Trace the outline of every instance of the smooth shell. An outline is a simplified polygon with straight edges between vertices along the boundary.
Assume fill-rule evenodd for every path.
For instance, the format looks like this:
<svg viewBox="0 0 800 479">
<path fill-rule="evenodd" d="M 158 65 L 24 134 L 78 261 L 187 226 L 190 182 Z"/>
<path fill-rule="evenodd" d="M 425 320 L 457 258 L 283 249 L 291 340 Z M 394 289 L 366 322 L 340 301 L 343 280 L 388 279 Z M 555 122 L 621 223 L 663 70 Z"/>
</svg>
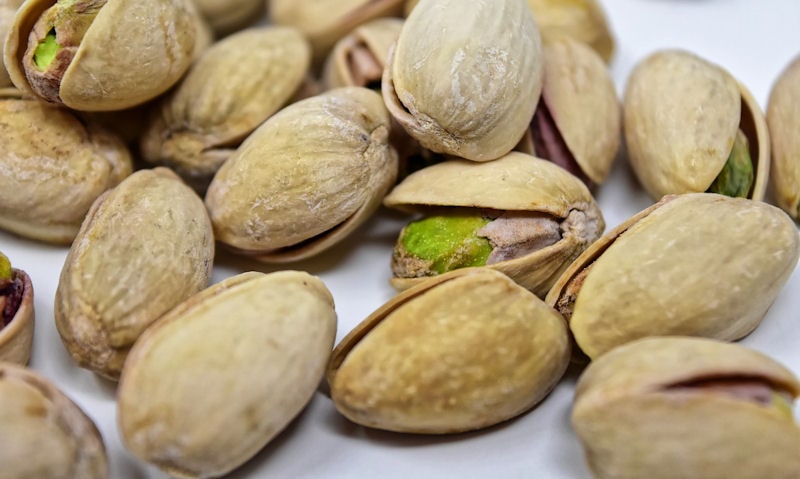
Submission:
<svg viewBox="0 0 800 479">
<path fill-rule="evenodd" d="M 78 364 L 111 379 L 117 379 L 128 350 L 141 333 L 154 321 L 181 301 L 206 287 L 210 277 L 214 252 L 214 241 L 211 225 L 201 199 L 173 173 L 165 168 L 138 171 L 100 197 L 92 206 L 67 256 L 60 276 L 55 298 L 55 322 L 64 345 Z"/>
<path fill-rule="evenodd" d="M 364 49 L 382 72 L 387 60 L 390 47 L 397 40 L 404 21 L 398 18 L 378 18 L 360 26 L 338 41 L 329 55 L 324 66 L 323 78 L 327 88 L 335 88 L 347 86 L 367 86 L 354 70 L 357 65 L 358 59 L 354 54 L 355 50 Z"/>
<path fill-rule="evenodd" d="M 8 32 L 10 31 L 16 11 L 22 3 L 22 0 L 0 0 L 0 40 L 4 41 Z M 3 62 L 0 62 L 0 88 L 10 87 L 13 85 Z"/>
<path fill-rule="evenodd" d="M 487 427 L 516 416 L 530 409 L 544 398 L 563 375 L 569 361 L 570 345 L 563 318 L 536 297 L 499 272 L 485 268 L 472 268 L 452 272 L 430 280 L 400 294 L 378 309 L 346 336 L 334 350 L 327 373 L 333 401 L 339 411 L 354 422 L 370 427 L 395 431 L 431 434 L 451 433 Z"/>
<path fill-rule="evenodd" d="M 542 37 L 546 42 L 572 39 L 588 45 L 599 54 L 606 63 L 610 62 L 614 53 L 615 43 L 605 12 L 601 3 L 596 0 L 528 0 L 528 4 L 540 29 Z"/>
<path fill-rule="evenodd" d="M 700 336 L 730 341 L 744 337 L 757 327 L 792 272 L 800 254 L 800 238 L 792 220 L 777 208 L 762 202 L 707 193 L 672 195 L 632 217 L 594 243 L 569 266 L 547 295 L 546 302 L 553 306 L 567 293 L 566 284 L 585 268 L 591 266 L 577 295 L 569 324 L 578 345 L 592 359 L 615 347 L 642 337 L 672 335 Z"/>
<path fill-rule="evenodd" d="M 771 183 L 773 187 L 776 204 L 796 220 L 800 220 L 800 136 L 798 132 L 800 128 L 800 55 L 786 67 L 774 84 L 770 96 L 767 111 L 767 120 L 772 143 Z"/>
<path fill-rule="evenodd" d="M 23 270 L 13 269 L 13 275 L 22 279 L 23 287 L 22 300 L 12 320 L 5 326 L 0 325 L 0 362 L 4 361 L 24 365 L 29 362 L 33 340 L 35 322 L 34 299 L 34 292 L 30 277 Z"/>
<path fill-rule="evenodd" d="M 800 392 L 800 383 L 793 373 L 764 354 L 739 345 L 698 338 L 666 337 L 642 339 L 617 348 L 591 363 L 578 380 L 571 420 L 573 426 L 585 449 L 588 462 L 596 479 L 672 479 L 676 477 L 700 477 L 707 479 L 800 478 L 800 426 L 774 409 L 752 401 L 712 392 L 692 391 L 691 384 L 710 380 L 759 381 L 784 391 L 796 398 Z"/>
<path fill-rule="evenodd" d="M 244 463 L 286 427 L 311 399 L 324 372 L 336 335 L 336 317 L 332 296 L 320 279 L 301 272 L 284 271 L 266 275 L 254 272 L 239 274 L 210 287 L 185 301 L 167 314 L 142 335 L 127 358 L 118 390 L 118 421 L 124 443 L 133 454 L 172 475 L 180 477 L 215 477 L 223 475 Z"/>
<path fill-rule="evenodd" d="M 194 0 L 199 12 L 217 35 L 221 36 L 229 34 L 244 27 L 254 23 L 262 17 L 266 4 L 265 0 Z"/>
</svg>

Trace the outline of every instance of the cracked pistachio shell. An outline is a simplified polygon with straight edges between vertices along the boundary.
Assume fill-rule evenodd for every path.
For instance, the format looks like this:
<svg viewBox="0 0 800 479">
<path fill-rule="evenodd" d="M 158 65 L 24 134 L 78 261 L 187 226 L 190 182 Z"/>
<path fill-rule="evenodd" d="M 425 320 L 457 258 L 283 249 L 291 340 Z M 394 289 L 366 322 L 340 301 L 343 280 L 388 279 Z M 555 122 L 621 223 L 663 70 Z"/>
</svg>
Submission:
<svg viewBox="0 0 800 479">
<path fill-rule="evenodd" d="M 493 2 L 463 2 L 459 0 L 422 0 L 406 20 L 384 70 L 382 85 L 384 100 L 392 115 L 422 146 L 431 150 L 476 161 L 486 161 L 498 158 L 511 150 L 518 143 L 528 126 L 541 93 L 543 74 L 540 34 L 524 0 L 500 0 Z"/>
<path fill-rule="evenodd" d="M 702 338 L 663 337 L 642 339 L 616 348 L 590 364 L 578 380 L 571 419 L 572 425 L 584 448 L 587 461 L 596 479 L 673 479 L 677 477 L 715 479 L 800 478 L 800 426 L 793 420 L 790 405 L 788 414 L 780 408 L 747 396 L 742 387 L 756 387 L 783 394 L 788 404 L 800 394 L 800 383 L 792 372 L 764 354 L 737 344 L 731 344 Z"/>
<path fill-rule="evenodd" d="M 189 67 L 194 57 L 199 29 L 196 23 L 203 21 L 191 0 L 112 0 L 102 6 L 83 37 L 57 88 L 57 96 L 62 104 L 72 109 L 84 111 L 104 111 L 125 109 L 142 103 L 164 92 L 177 82 Z M 20 7 L 5 44 L 4 60 L 13 84 L 26 94 L 35 95 L 25 72 L 26 52 L 34 26 L 42 14 L 55 4 L 56 0 L 28 0 Z"/>
<path fill-rule="evenodd" d="M 658 199 L 664 195 L 706 191 L 720 172 L 728 159 L 738 128 L 743 131 L 749 142 L 755 179 L 748 198 L 762 200 L 764 196 L 770 168 L 770 143 L 764 115 L 749 91 L 722 68 L 684 50 L 662 50 L 649 56 L 635 67 L 628 80 L 623 102 L 623 125 L 629 161 L 640 183 L 653 198 Z"/>
<path fill-rule="evenodd" d="M 30 278 L 24 271 L 17 269 L 12 269 L 12 277 L 21 279 L 23 287 L 21 301 L 15 314 L 9 323 L 3 326 L 2 321 L 2 313 L 0 309 L 0 362 L 4 361 L 24 365 L 28 363 L 30 358 L 33 339 L 35 319 L 34 304 L 34 292 Z"/>
<path fill-rule="evenodd" d="M 384 200 L 385 206 L 409 212 L 423 213 L 439 207 L 485 208 L 506 211 L 529 211 L 546 213 L 561 223 L 562 238 L 557 243 L 521 257 L 488 265 L 489 269 L 495 269 L 509 276 L 523 286 L 542 298 L 567 266 L 603 232 L 605 224 L 599 207 L 587 188 L 579 179 L 552 163 L 523 153 L 512 152 L 499 159 L 489 162 L 472 162 L 464 160 L 450 160 L 427 167 L 410 175 L 393 189 Z M 427 279 L 423 278 L 394 278 L 390 281 L 394 287 L 402 290 Z"/>
<path fill-rule="evenodd" d="M 173 173 L 165 168 L 138 171 L 97 199 L 88 213 L 70 249 L 61 272 L 55 298 L 55 322 L 63 343 L 72 357 L 79 365 L 111 379 L 117 379 L 128 351 L 133 343 L 150 324 L 181 301 L 206 287 L 210 277 L 214 250 L 212 228 L 203 204 L 199 197 Z"/>
<path fill-rule="evenodd" d="M 0 228 L 28 238 L 59 244 L 68 244 L 72 241 L 93 201 L 105 191 L 115 186 L 132 172 L 132 158 L 127 148 L 120 139 L 93 121 L 82 121 L 73 112 L 32 99 L 21 99 L 19 92 L 8 89 L 0 95 L 0 165 Z"/>
<path fill-rule="evenodd" d="M 10 31 L 16 11 L 21 4 L 23 0 L 0 0 L 0 40 L 4 41 L 8 32 Z M 0 88 L 12 87 L 13 85 L 4 64 L 0 60 Z"/>
<path fill-rule="evenodd" d="M 4 466 L 1 474 L 4 479 L 61 479 L 65 478 L 104 479 L 109 477 L 107 456 L 101 435 L 94 423 L 80 408 L 51 382 L 32 370 L 12 363 L 0 362 L 0 442 L 0 461 Z"/>
<path fill-rule="evenodd" d="M 263 11 L 266 4 L 264 0 L 194 0 L 198 10 L 214 32 L 219 36 L 227 35 L 256 22 L 263 16 Z"/>
<path fill-rule="evenodd" d="M 800 220 L 800 137 L 797 133 L 800 129 L 800 55 L 786 67 L 774 84 L 769 100 L 767 111 L 767 119 L 772 145 L 771 180 L 777 205 L 785 211 L 797 221 Z"/>
<path fill-rule="evenodd" d="M 394 431 L 431 434 L 452 433 L 488 427 L 516 416 L 532 408 L 548 394 L 563 375 L 569 362 L 570 344 L 563 318 L 534 295 L 497 271 L 485 268 L 469 268 L 451 272 L 429 280 L 401 293 L 373 313 L 345 337 L 334 351 L 326 374 L 336 409 L 352 421 L 370 427 Z"/>
<path fill-rule="evenodd" d="M 757 327 L 794 269 L 800 254 L 800 239 L 792 220 L 779 209 L 763 202 L 708 193 L 669 195 L 656 204 L 638 213 L 591 245 L 565 271 L 547 295 L 546 302 L 563 312 L 578 345 L 587 356 L 595 358 L 616 346 L 647 336 L 681 335 L 707 337 L 729 341 L 740 339 Z M 560 306 L 573 299 L 571 317 Z"/>
<path fill-rule="evenodd" d="M 332 90 L 285 107 L 255 130 L 217 172 L 208 189 L 205 200 L 213 225 L 216 239 L 237 252 L 264 262 L 283 262 L 299 260 L 315 255 L 341 241 L 376 211 L 383 197 L 394 183 L 397 173 L 397 154 L 388 142 L 390 120 L 379 94 L 365 88 L 347 87 Z"/>
<path fill-rule="evenodd" d="M 118 391 L 118 420 L 124 445 L 137 457 L 157 466 L 172 476 L 191 478 L 221 476 L 243 464 L 283 430 L 311 399 L 324 373 L 335 339 L 337 323 L 332 296 L 321 280 L 304 272 L 284 271 L 270 274 L 248 272 L 226 279 L 187 299 L 150 327 L 135 344 L 125 363 Z"/>
<path fill-rule="evenodd" d="M 243 30 L 217 42 L 200 57 L 177 86 L 158 107 L 141 139 L 141 151 L 146 161 L 170 167 L 192 185 L 203 191 L 217 170 L 243 140 L 265 120 L 289 101 L 302 84 L 310 65 L 310 50 L 308 43 L 298 30 L 288 27 L 268 26 Z"/>
</svg>

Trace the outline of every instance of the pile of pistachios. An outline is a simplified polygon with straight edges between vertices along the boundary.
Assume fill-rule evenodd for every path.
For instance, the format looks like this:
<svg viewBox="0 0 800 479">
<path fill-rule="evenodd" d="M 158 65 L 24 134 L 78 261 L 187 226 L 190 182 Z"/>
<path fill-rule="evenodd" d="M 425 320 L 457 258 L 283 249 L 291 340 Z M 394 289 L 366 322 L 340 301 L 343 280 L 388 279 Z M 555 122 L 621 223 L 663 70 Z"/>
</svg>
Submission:
<svg viewBox="0 0 800 479">
<path fill-rule="evenodd" d="M 747 87 L 713 59 L 678 48 L 657 50 L 636 62 L 619 97 L 609 66 L 620 48 L 601 1 L 589 0 L 346 0 L 0 0 L 3 67 L 0 72 L 0 229 L 21 244 L 63 252 L 55 288 L 35 300 L 46 306 L 34 330 L 33 278 L 0 252 L 0 461 L 8 478 L 115 477 L 109 437 L 60 385 L 40 372 L 42 356 L 74 374 L 86 373 L 108 381 L 119 439 L 131 463 L 174 477 L 220 477 L 246 468 L 268 444 L 273 459 L 306 406 L 320 396 L 336 422 L 358 442 L 410 433 L 462 440 L 456 433 L 502 431 L 503 425 L 546 404 L 559 384 L 576 381 L 568 422 L 581 460 L 597 479 L 724 478 L 800 478 L 800 425 L 794 415 L 800 391 L 798 375 L 779 361 L 737 342 L 758 328 L 794 272 L 800 255 L 800 57 L 790 61 L 772 88 L 765 114 Z M 383 303 L 364 318 L 342 318 L 335 293 L 310 265 L 363 249 L 364 229 L 388 216 L 394 223 L 382 263 L 360 265 L 379 270 L 390 287 Z M 610 229 L 597 199 L 617 160 L 625 163 L 648 205 Z M 46 352 L 40 338 L 52 333 L 64 347 Z M 221 264 L 235 273 L 214 277 Z"/>
</svg>

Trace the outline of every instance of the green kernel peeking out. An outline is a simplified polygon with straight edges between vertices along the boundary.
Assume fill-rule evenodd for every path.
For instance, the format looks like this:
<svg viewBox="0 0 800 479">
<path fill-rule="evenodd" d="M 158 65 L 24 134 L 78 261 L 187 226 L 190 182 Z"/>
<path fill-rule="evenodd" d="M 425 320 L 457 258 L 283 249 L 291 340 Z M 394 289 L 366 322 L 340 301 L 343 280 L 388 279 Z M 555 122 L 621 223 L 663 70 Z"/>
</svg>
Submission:
<svg viewBox="0 0 800 479">
<path fill-rule="evenodd" d="M 777 392 L 773 391 L 772 395 L 772 399 L 770 405 L 781 414 L 791 419 L 793 418 L 793 407 L 790 399 L 784 395 Z"/>
<path fill-rule="evenodd" d="M 35 65 L 42 70 L 46 70 L 52 62 L 61 46 L 56 42 L 56 33 L 55 29 L 51 29 L 40 43 L 36 47 L 33 58 Z"/>
<path fill-rule="evenodd" d="M 429 264 L 428 269 L 439 274 L 459 268 L 485 265 L 487 260 L 493 249 L 488 239 L 478 236 L 477 232 L 484 226 L 489 223 L 491 219 L 469 214 L 455 214 L 449 215 L 428 217 L 411 223 L 404 229 L 399 242 L 405 256 L 410 256 Z"/>
<path fill-rule="evenodd" d="M 11 264 L 8 258 L 4 254 L 0 253 L 0 286 L 12 279 L 12 269 Z"/>
<path fill-rule="evenodd" d="M 732 197 L 741 197 L 746 198 L 748 195 L 754 180 L 753 164 L 749 152 L 748 140 L 740 129 L 735 138 L 733 148 L 722 170 L 706 192 L 717 193 Z"/>
</svg>

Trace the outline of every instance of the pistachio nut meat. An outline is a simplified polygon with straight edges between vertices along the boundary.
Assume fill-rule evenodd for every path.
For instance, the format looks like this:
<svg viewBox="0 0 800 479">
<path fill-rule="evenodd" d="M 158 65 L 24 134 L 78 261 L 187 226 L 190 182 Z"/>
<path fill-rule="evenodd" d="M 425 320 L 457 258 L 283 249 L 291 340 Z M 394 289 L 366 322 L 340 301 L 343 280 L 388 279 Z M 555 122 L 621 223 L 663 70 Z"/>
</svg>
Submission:
<svg viewBox="0 0 800 479">
<path fill-rule="evenodd" d="M 2 477 L 8 479 L 56 479 L 71 478 L 104 479 L 109 477 L 108 461 L 103 440 L 97 427 L 86 413 L 47 378 L 32 370 L 17 364 L 0 361 L 0 444 L 0 461 L 3 465 Z"/>
<path fill-rule="evenodd" d="M 661 50 L 650 55 L 636 66 L 628 79 L 623 102 L 623 126 L 630 165 L 642 186 L 656 200 L 667 194 L 678 194 L 694 192 L 708 192 L 760 200 L 764 198 L 770 167 L 770 141 L 764 114 L 750 92 L 721 67 L 685 50 Z"/>
<path fill-rule="evenodd" d="M 800 427 L 793 417 L 792 404 L 800 394 L 800 382 L 792 372 L 765 354 L 743 346 L 709 339 L 673 336 L 641 339 L 616 348 L 589 364 L 578 380 L 571 418 L 572 426 L 583 446 L 588 464 L 596 479 L 672 479 L 678 477 L 712 479 L 800 478 Z"/>
<path fill-rule="evenodd" d="M 118 379 L 125 358 L 131 346 L 148 326 L 178 303 L 206 287 L 210 278 L 214 253 L 214 241 L 211 224 L 201 199 L 170 170 L 161 167 L 150 170 L 139 170 L 97 199 L 88 213 L 66 257 L 55 294 L 55 323 L 63 344 L 77 364 L 113 380 Z"/>
<path fill-rule="evenodd" d="M 569 362 L 570 343 L 563 318 L 534 295 L 500 272 L 486 268 L 467 268 L 433 278 L 401 293 L 379 308 L 348 334 L 334 350 L 326 373 L 332 399 L 338 411 L 352 421 L 365 426 L 392 431 L 431 434 L 453 433 L 484 428 L 512 418 L 531 409 L 549 393 L 563 375 Z"/>
<path fill-rule="evenodd" d="M 208 189 L 205 200 L 214 228 L 215 238 L 233 251 L 269 263 L 295 261 L 315 255 L 342 241 L 377 210 L 384 196 L 395 182 L 398 166 L 396 153 L 389 143 L 390 118 L 379 94 L 363 87 L 343 87 L 291 104 L 272 116 L 250 135 L 217 172 Z"/>
<path fill-rule="evenodd" d="M 22 3 L 22 0 L 0 0 L 0 38 L 4 41 L 13 23 L 13 20 L 17 10 Z M 0 88 L 5 88 L 13 86 L 13 84 L 3 63 L 4 62 L 0 62 Z"/>
<path fill-rule="evenodd" d="M 800 139 L 797 134 L 800 124 L 800 54 L 790 62 L 781 73 L 772 88 L 767 109 L 767 119 L 772 145 L 772 158 L 770 179 L 776 203 L 780 207 L 796 220 L 800 222 Z"/>
<path fill-rule="evenodd" d="M 0 251 L 0 361 L 11 362 L 23 365 L 27 364 L 30 358 L 33 339 L 35 315 L 34 310 L 34 294 L 31 279 L 25 271 L 13 268 L 8 258 Z"/>
<path fill-rule="evenodd" d="M 381 90 L 387 107 L 397 122 L 424 147 L 433 151 L 476 161 L 493 160 L 512 150 L 522 137 L 532 117 L 541 92 L 543 71 L 540 34 L 524 0 L 500 0 L 493 2 L 464 2 L 456 0 L 422 0 L 407 18 L 384 69 Z"/>
<path fill-rule="evenodd" d="M 104 111 L 124 109 L 140 104 L 159 95 L 176 83 L 189 67 L 194 57 L 198 31 L 197 22 L 203 22 L 192 0 L 31 0 L 24 3 L 18 11 L 5 44 L 4 61 L 13 84 L 27 94 L 80 111 Z"/>
<path fill-rule="evenodd" d="M 226 279 L 185 300 L 151 326 L 134 345 L 125 362 L 117 395 L 118 422 L 124 445 L 137 457 L 176 477 L 219 477 L 239 467 L 281 432 L 301 411 L 312 398 L 323 375 L 333 347 L 337 322 L 332 295 L 319 278 L 297 271 L 282 271 L 270 274 L 247 272 Z"/>
<path fill-rule="evenodd" d="M 68 244 L 72 241 L 93 201 L 105 191 L 115 186 L 131 173 L 133 168 L 130 151 L 118 137 L 94 121 L 84 121 L 73 112 L 29 98 L 23 98 L 17 90 L 0 91 L 0 135 L 4 139 L 0 144 L 0 182 L 0 228 L 27 238 L 58 244 Z"/>
<path fill-rule="evenodd" d="M 395 288 L 404 289 L 429 277 L 462 267 L 484 266 L 501 271 L 537 295 L 543 298 L 564 269 L 585 249 L 602 234 L 605 224 L 599 207 L 586 186 L 576 177 L 552 162 L 517 152 L 512 152 L 499 159 L 488 162 L 472 162 L 465 160 L 450 160 L 427 167 L 412 174 L 396 186 L 384 200 L 386 206 L 419 215 L 401 231 L 393 252 L 392 267 L 394 276 L 390 282 Z"/>
<path fill-rule="evenodd" d="M 782 210 L 763 202 L 710 193 L 667 195 L 657 203 L 631 217 L 590 246 L 567 268 L 547 295 L 546 302 L 564 315 L 579 347 L 589 358 L 595 358 L 617 346 L 647 336 L 681 335 L 706 337 L 729 341 L 740 339 L 757 327 L 794 269 L 800 254 L 800 238 L 793 222 Z"/>
</svg>

